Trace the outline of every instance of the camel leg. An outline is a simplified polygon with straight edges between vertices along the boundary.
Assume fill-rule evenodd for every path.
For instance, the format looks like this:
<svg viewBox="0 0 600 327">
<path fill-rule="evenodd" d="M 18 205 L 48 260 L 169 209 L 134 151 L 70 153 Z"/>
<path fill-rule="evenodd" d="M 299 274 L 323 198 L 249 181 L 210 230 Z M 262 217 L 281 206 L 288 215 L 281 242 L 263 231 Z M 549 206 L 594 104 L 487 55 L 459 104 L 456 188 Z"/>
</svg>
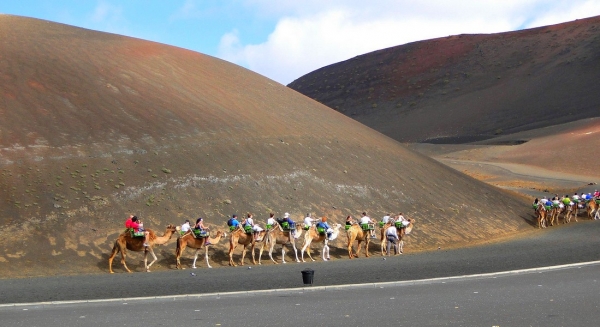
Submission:
<svg viewBox="0 0 600 327">
<path fill-rule="evenodd" d="M 309 246 L 306 251 L 307 254 L 309 258 L 313 261 L 315 261 L 315 259 L 313 259 L 311 255 L 311 250 Z"/>
<path fill-rule="evenodd" d="M 230 244 L 229 255 L 229 265 L 232 266 L 236 266 L 236 264 L 234 262 L 233 257 L 233 253 L 235 249 L 235 246 L 231 245 Z"/>
<path fill-rule="evenodd" d="M 399 247 L 399 253 L 402 254 L 403 252 L 403 248 L 404 242 L 401 240 L 399 241 L 397 246 Z"/>
<path fill-rule="evenodd" d="M 369 249 L 370 239 L 366 239 L 365 242 L 365 251 L 366 257 L 367 257 L 371 256 L 369 254 Z"/>
<path fill-rule="evenodd" d="M 112 264 L 113 260 L 117 253 L 119 248 L 118 247 L 117 243 L 115 241 L 115 245 L 114 245 L 111 253 L 108 260 L 109 268 L 109 273 L 113 274 L 114 272 L 112 269 Z"/>
<path fill-rule="evenodd" d="M 303 246 L 301 250 L 301 256 L 302 262 L 305 262 L 304 257 L 304 252 L 306 251 L 307 254 L 312 261 L 316 261 L 311 257 L 310 252 L 310 247 L 311 240 L 307 240 Z"/>
<path fill-rule="evenodd" d="M 296 260 L 296 262 L 300 262 L 299 258 L 298 257 L 298 253 L 297 253 L 298 251 L 295 244 L 295 240 L 292 240 L 292 245 L 294 252 Z"/>
<path fill-rule="evenodd" d="M 282 255 L 282 262 L 283 264 L 287 263 L 285 261 L 285 244 L 282 244 L 282 249 L 281 247 Z"/>
<path fill-rule="evenodd" d="M 273 241 L 270 245 L 268 253 L 270 258 L 274 264 L 278 264 L 274 259 L 272 255 L 274 248 L 275 244 Z"/>
<path fill-rule="evenodd" d="M 146 248 L 150 250 L 145 250 L 144 261 L 147 273 L 151 271 L 149 269 L 151 265 L 157 261 L 157 257 L 151 247 L 148 247 Z M 146 266 L 147 260 L 147 254 L 148 252 L 152 255 L 153 259 L 151 263 Z"/>
<path fill-rule="evenodd" d="M 205 257 L 206 263 L 208 268 L 212 268 L 212 266 L 210 266 L 209 261 L 209 256 L 208 254 L 209 246 L 205 246 Z"/>
<path fill-rule="evenodd" d="M 355 254 L 354 253 L 355 257 L 359 257 L 359 253 L 360 255 L 362 241 L 360 240 L 358 240 L 358 244 L 356 253 Z"/>
<path fill-rule="evenodd" d="M 349 259 L 352 259 L 353 257 L 353 240 L 351 240 L 348 244 L 347 250 L 348 248 Z"/>
<path fill-rule="evenodd" d="M 327 240 L 325 240 L 324 245 L 322 252 L 322 257 L 324 261 L 326 261 L 330 259 L 329 252 L 329 248 Z"/>
<path fill-rule="evenodd" d="M 240 265 L 243 266 L 244 266 L 244 262 L 247 249 L 245 244 L 243 247 L 241 261 Z"/>
<path fill-rule="evenodd" d="M 251 249 L 252 261 L 255 266 L 257 263 L 255 257 L 255 244 L 257 243 L 252 243 L 251 245 Z"/>
<path fill-rule="evenodd" d="M 176 257 L 176 268 L 178 269 L 182 269 L 180 261 L 180 258 L 186 246 L 186 243 L 182 242 L 181 239 L 179 239 L 177 240 Z"/>
<path fill-rule="evenodd" d="M 200 249 L 196 249 L 195 252 L 193 261 L 192 265 L 192 269 L 197 269 L 196 264 L 197 259 L 199 254 Z"/>
</svg>

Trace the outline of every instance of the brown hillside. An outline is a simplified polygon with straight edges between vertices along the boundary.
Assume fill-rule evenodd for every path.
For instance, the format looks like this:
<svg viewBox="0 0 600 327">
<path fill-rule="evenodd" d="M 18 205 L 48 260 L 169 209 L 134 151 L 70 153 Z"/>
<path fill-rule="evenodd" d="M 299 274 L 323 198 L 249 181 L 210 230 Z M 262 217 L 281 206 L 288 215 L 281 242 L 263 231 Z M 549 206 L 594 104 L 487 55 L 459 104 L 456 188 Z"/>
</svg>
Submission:
<svg viewBox="0 0 600 327">
<path fill-rule="evenodd" d="M 458 143 L 486 139 L 498 134 L 506 134 L 588 118 L 600 116 L 600 16 L 557 25 L 513 32 L 485 35 L 460 35 L 411 43 L 366 54 L 316 70 L 291 82 L 288 86 L 397 140 L 404 142 Z"/>
<path fill-rule="evenodd" d="M 224 228 L 227 215 L 251 211 L 262 224 L 271 210 L 280 215 L 287 210 L 298 221 L 306 212 L 330 216 L 330 221 L 341 222 L 346 215 L 357 215 L 364 210 L 377 219 L 388 211 L 405 211 L 420 222 L 407 242 L 407 251 L 474 242 L 531 229 L 529 206 L 521 200 L 446 167 L 345 116 L 264 77 L 216 58 L 170 46 L 33 19 L 0 15 L 0 23 L 0 201 L 0 277 L 92 272 L 107 272 L 107 256 L 128 214 L 134 213 L 161 235 L 167 223 L 179 224 L 185 220 L 203 216 L 214 229 Z M 157 250 L 160 260 L 155 270 L 174 266 L 174 243 Z M 222 264 L 223 245 L 217 248 L 215 265 Z M 130 259 L 130 267 L 139 269 L 139 254 Z M 343 247 L 344 235 L 333 247 Z"/>
</svg>

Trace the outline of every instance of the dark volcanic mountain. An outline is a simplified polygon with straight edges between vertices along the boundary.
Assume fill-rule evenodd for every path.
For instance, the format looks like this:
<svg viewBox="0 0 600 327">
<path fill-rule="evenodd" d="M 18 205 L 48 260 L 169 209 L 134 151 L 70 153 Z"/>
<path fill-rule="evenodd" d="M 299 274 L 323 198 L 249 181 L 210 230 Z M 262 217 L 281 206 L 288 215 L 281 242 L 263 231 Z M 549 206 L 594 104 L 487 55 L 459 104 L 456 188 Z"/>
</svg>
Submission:
<svg viewBox="0 0 600 327">
<path fill-rule="evenodd" d="M 562 24 L 513 32 L 485 35 L 460 35 L 411 43 L 366 54 L 322 68 L 301 77 L 288 85 L 296 90 L 401 142 L 437 142 L 458 143 L 489 138 L 499 134 L 506 134 L 588 118 L 600 116 L 600 16 Z"/>
<path fill-rule="evenodd" d="M 264 77 L 224 61 L 176 47 L 34 19 L 0 15 L 0 209 L 0 270 L 3 277 L 61 273 L 107 272 L 107 256 L 129 213 L 137 214 L 148 227 L 162 234 L 165 225 L 203 216 L 214 229 L 224 229 L 226 217 L 234 213 L 252 212 L 262 224 L 271 210 L 279 216 L 288 211 L 297 221 L 307 212 L 328 216 L 332 222 L 341 222 L 348 214 L 357 216 L 364 210 L 377 219 L 388 212 L 405 211 L 419 222 L 407 243 L 407 251 L 475 242 L 531 228 L 529 206 L 520 199 L 450 169 L 345 116 Z M 173 266 L 174 243 L 158 249 L 159 267 Z M 129 264 L 139 269 L 139 254 Z M 216 247 L 215 262 L 225 246 Z M 341 249 L 344 236 L 333 246 Z"/>
</svg>

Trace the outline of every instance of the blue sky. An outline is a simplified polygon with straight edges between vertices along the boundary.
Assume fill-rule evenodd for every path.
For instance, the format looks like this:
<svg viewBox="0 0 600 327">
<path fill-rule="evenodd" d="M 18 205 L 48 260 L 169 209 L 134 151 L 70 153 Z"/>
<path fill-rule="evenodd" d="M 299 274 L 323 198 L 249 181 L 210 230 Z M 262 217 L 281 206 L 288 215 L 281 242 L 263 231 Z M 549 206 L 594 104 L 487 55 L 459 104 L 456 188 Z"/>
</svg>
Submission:
<svg viewBox="0 0 600 327">
<path fill-rule="evenodd" d="M 372 51 L 415 41 L 464 33 L 494 33 L 554 24 L 592 16 L 600 15 L 600 0 L 360 0 L 131 0 L 127 1 L 105 0 L 22 0 L 18 1 L 3 1 L 0 5 L 0 13 L 38 18 L 95 30 L 135 37 L 181 47 L 220 58 L 245 67 L 283 84 L 287 84 L 299 77 L 321 67 Z"/>
</svg>

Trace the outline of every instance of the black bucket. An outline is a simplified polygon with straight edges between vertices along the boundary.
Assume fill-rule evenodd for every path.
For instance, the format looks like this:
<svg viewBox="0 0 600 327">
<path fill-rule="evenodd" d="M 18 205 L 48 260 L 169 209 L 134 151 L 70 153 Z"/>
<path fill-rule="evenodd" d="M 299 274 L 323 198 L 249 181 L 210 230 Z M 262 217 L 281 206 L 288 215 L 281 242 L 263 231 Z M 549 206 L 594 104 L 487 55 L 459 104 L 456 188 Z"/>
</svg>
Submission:
<svg viewBox="0 0 600 327">
<path fill-rule="evenodd" d="M 303 283 L 306 284 L 312 285 L 313 283 L 314 274 L 314 270 L 307 268 L 305 270 L 301 271 L 302 273 Z"/>
</svg>

